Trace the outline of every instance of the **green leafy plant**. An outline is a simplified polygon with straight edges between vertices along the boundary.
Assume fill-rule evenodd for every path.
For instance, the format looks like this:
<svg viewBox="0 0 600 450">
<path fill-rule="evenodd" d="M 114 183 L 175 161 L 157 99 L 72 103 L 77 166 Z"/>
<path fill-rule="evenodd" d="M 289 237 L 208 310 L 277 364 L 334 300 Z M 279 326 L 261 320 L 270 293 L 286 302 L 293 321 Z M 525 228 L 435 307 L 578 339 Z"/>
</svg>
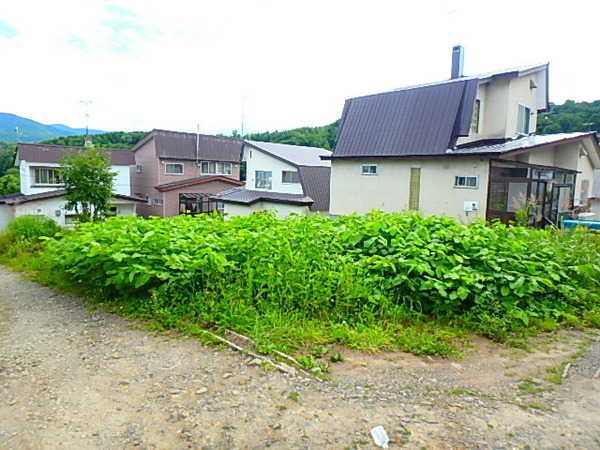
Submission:
<svg viewBox="0 0 600 450">
<path fill-rule="evenodd" d="M 128 314 L 152 320 L 164 328 L 199 326 L 233 330 L 254 338 L 258 349 L 267 353 L 274 350 L 306 354 L 305 367 L 311 367 L 335 344 L 363 351 L 402 350 L 421 355 L 454 355 L 468 331 L 502 341 L 522 344 L 528 335 L 565 326 L 596 326 L 600 312 L 600 246 L 599 237 L 577 232 L 545 231 L 478 222 L 465 225 L 446 217 L 374 212 L 364 216 L 344 216 L 334 220 L 321 217 L 292 217 L 280 220 L 267 213 L 226 219 L 216 216 L 141 219 L 133 217 L 112 218 L 100 223 L 85 223 L 48 241 L 42 256 L 46 260 L 44 270 L 61 275 L 76 286 L 111 304 L 120 304 Z"/>
</svg>

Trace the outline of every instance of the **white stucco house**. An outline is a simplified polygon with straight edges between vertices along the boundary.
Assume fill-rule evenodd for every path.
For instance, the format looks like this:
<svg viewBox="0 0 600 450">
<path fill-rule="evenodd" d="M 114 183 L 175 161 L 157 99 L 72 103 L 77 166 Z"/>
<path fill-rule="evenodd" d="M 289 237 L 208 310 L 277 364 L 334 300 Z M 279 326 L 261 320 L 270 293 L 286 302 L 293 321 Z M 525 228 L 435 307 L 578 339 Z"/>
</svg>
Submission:
<svg viewBox="0 0 600 450">
<path fill-rule="evenodd" d="M 585 206 L 592 192 L 594 169 L 600 169 L 600 151 L 595 133 L 575 133 L 548 135 L 535 135 L 538 112 L 548 111 L 548 64 L 534 65 L 473 76 L 464 76 L 462 72 L 462 46 L 453 48 L 452 76 L 450 80 L 405 88 L 347 100 L 342 115 L 336 148 L 331 157 L 331 215 L 366 213 L 374 209 L 392 212 L 415 210 L 427 215 L 444 214 L 465 222 L 478 218 L 513 220 L 520 206 L 519 199 L 536 198 L 535 225 L 556 224 L 579 207 Z"/>
<path fill-rule="evenodd" d="M 76 213 L 65 209 L 64 191 L 59 176 L 60 161 L 65 155 L 65 151 L 81 151 L 85 149 L 41 144 L 28 144 L 18 143 L 15 159 L 15 166 L 19 168 L 21 188 L 21 192 L 0 197 L 0 229 L 4 229 L 10 220 L 21 215 L 43 215 L 51 218 L 63 227 L 75 221 Z M 146 200 L 131 196 L 130 167 L 135 165 L 135 159 L 132 150 L 114 149 L 111 152 L 111 170 L 116 173 L 114 184 L 115 191 L 112 206 L 113 212 L 117 215 L 136 215 L 136 204 Z"/>
<path fill-rule="evenodd" d="M 321 148 L 251 141 L 244 141 L 242 148 L 242 159 L 246 165 L 246 185 L 233 188 L 213 196 L 214 200 L 222 203 L 224 212 L 230 216 L 247 215 L 257 211 L 274 210 L 279 217 L 284 217 L 292 213 L 303 215 L 319 214 L 327 215 L 329 207 L 330 162 L 321 158 L 331 156 L 331 152 Z"/>
</svg>

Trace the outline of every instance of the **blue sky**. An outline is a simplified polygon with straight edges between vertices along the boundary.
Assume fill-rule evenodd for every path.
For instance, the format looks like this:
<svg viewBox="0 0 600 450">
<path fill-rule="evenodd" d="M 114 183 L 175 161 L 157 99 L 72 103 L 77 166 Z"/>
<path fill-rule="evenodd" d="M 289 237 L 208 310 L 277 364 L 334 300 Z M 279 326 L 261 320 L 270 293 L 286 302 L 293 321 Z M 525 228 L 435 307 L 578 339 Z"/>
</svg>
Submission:
<svg viewBox="0 0 600 450">
<path fill-rule="evenodd" d="M 222 0 L 218 1 L 156 0 L 22 0 L 3 6 L 0 15 L 0 46 L 4 60 L 1 112 L 13 113 L 45 123 L 61 123 L 74 127 L 85 127 L 85 108 L 81 100 L 91 100 L 89 122 L 91 128 L 128 131 L 160 128 L 194 132 L 198 123 L 203 133 L 228 133 L 241 127 L 243 110 L 245 131 L 270 131 L 328 124 L 340 118 L 344 99 L 410 85 L 442 80 L 449 77 L 452 47 L 458 43 L 465 47 L 465 74 L 474 74 L 523 65 L 550 62 L 550 99 L 557 104 L 569 99 L 588 101 L 600 99 L 594 18 L 600 15 L 600 2 L 573 0 L 567 6 L 549 1 L 424 0 L 413 2 L 386 0 L 357 1 L 351 0 Z"/>
</svg>

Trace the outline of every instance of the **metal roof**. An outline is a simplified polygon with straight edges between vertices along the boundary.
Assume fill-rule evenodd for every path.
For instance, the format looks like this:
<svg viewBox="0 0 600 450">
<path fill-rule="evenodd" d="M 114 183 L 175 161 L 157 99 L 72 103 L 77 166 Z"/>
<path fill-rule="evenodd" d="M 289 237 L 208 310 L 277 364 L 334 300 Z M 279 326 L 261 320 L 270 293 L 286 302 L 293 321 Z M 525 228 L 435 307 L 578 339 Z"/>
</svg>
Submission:
<svg viewBox="0 0 600 450">
<path fill-rule="evenodd" d="M 183 160 L 196 160 L 197 157 L 196 152 L 198 137 L 197 133 L 187 133 L 165 130 L 155 129 L 133 147 L 134 152 L 154 137 L 158 157 Z M 240 162 L 241 158 L 242 139 L 239 139 L 199 134 L 198 160 L 203 161 L 218 161 L 235 163 Z"/>
<path fill-rule="evenodd" d="M 453 80 L 446 83 L 431 85 L 346 100 L 343 113 L 336 148 L 332 157 L 378 157 L 445 154 L 447 149 L 452 147 L 457 137 L 468 134 L 468 123 L 472 114 L 478 80 L 460 81 Z"/>
<path fill-rule="evenodd" d="M 330 161 L 321 160 L 321 156 L 330 156 L 332 152 L 322 148 L 295 145 L 254 141 L 244 141 L 245 145 L 249 145 L 287 163 L 297 166 L 313 166 L 330 167 Z"/>
<path fill-rule="evenodd" d="M 33 201 L 55 198 L 64 196 L 66 194 L 66 190 L 62 189 L 53 190 L 44 192 L 26 195 L 22 194 L 12 194 L 0 197 L 0 204 L 5 204 L 12 205 L 25 203 Z M 113 194 L 112 197 L 119 199 L 146 203 L 146 199 L 138 197 L 119 194 Z"/>
<path fill-rule="evenodd" d="M 17 146 L 16 160 L 44 163 L 59 163 L 61 159 L 65 157 L 71 151 L 79 153 L 83 152 L 87 149 L 83 147 L 72 147 L 41 144 L 31 144 L 19 143 Z M 111 152 L 111 165 L 124 165 L 126 166 L 135 165 L 135 156 L 132 150 L 128 149 L 105 149 Z"/>
<path fill-rule="evenodd" d="M 219 175 L 207 175 L 199 177 L 177 181 L 156 186 L 154 188 L 160 191 L 165 191 L 187 187 L 214 181 L 221 181 L 232 184 L 237 185 L 244 185 L 244 182 L 239 181 L 225 176 Z"/>
<path fill-rule="evenodd" d="M 330 167 L 318 167 L 300 166 L 299 171 L 300 177 L 304 193 L 315 201 L 310 208 L 313 211 L 328 211 L 330 203 L 330 177 L 331 171 Z"/>
<path fill-rule="evenodd" d="M 458 137 L 469 135 L 474 103 L 479 84 L 505 77 L 518 77 L 538 72 L 545 72 L 546 76 L 538 81 L 543 84 L 543 98 L 538 99 L 538 110 L 547 109 L 547 87 L 548 63 L 518 67 L 472 76 L 468 76 L 437 82 L 406 87 L 383 93 L 348 99 L 345 104 L 342 116 L 335 150 L 331 158 L 401 157 L 406 156 L 428 156 L 445 154 L 447 149 L 453 149 Z"/>
<path fill-rule="evenodd" d="M 584 132 L 577 132 L 575 133 L 562 133 L 547 135 L 535 135 L 527 136 L 517 139 L 491 143 L 480 142 L 479 145 L 468 145 L 462 148 L 457 148 L 451 152 L 452 155 L 503 154 L 521 150 L 525 150 L 545 146 L 560 144 L 570 141 L 579 140 L 588 137 L 593 137 L 593 142 L 597 142 L 594 133 Z"/>
<path fill-rule="evenodd" d="M 256 203 L 260 201 L 265 201 L 275 203 L 306 205 L 310 205 L 314 203 L 313 199 L 302 194 L 293 194 L 274 192 L 249 190 L 244 187 L 237 187 L 214 195 L 210 198 L 226 203 L 233 203 L 249 205 Z"/>
</svg>

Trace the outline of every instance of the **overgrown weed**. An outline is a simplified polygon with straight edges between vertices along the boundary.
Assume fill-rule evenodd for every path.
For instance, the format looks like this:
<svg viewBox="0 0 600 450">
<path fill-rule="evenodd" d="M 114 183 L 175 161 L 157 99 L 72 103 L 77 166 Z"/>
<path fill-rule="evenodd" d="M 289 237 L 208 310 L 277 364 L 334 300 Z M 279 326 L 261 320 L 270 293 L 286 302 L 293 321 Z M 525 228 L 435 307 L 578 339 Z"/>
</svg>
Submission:
<svg viewBox="0 0 600 450">
<path fill-rule="evenodd" d="M 478 222 L 463 226 L 448 218 L 374 212 L 365 216 L 344 216 L 334 221 L 319 217 L 291 217 L 283 221 L 265 213 L 223 221 L 219 216 L 179 217 L 168 219 L 114 218 L 102 223 L 80 224 L 74 232 L 63 232 L 34 250 L 44 249 L 33 259 L 28 252 L 19 264 L 38 270 L 37 280 L 91 296 L 118 313 L 150 321 L 156 329 L 176 329 L 195 334 L 207 327 L 216 330 L 230 329 L 251 337 L 263 354 L 277 350 L 311 357 L 318 363 L 334 344 L 366 352 L 401 350 L 420 355 L 456 355 L 470 332 L 528 350 L 528 338 L 542 331 L 600 326 L 600 248 L 599 237 L 577 232 L 539 231 Z M 20 253 L 4 251 L 16 263 Z M 3 244 L 0 236 L 0 250 L 11 246 Z"/>
</svg>

